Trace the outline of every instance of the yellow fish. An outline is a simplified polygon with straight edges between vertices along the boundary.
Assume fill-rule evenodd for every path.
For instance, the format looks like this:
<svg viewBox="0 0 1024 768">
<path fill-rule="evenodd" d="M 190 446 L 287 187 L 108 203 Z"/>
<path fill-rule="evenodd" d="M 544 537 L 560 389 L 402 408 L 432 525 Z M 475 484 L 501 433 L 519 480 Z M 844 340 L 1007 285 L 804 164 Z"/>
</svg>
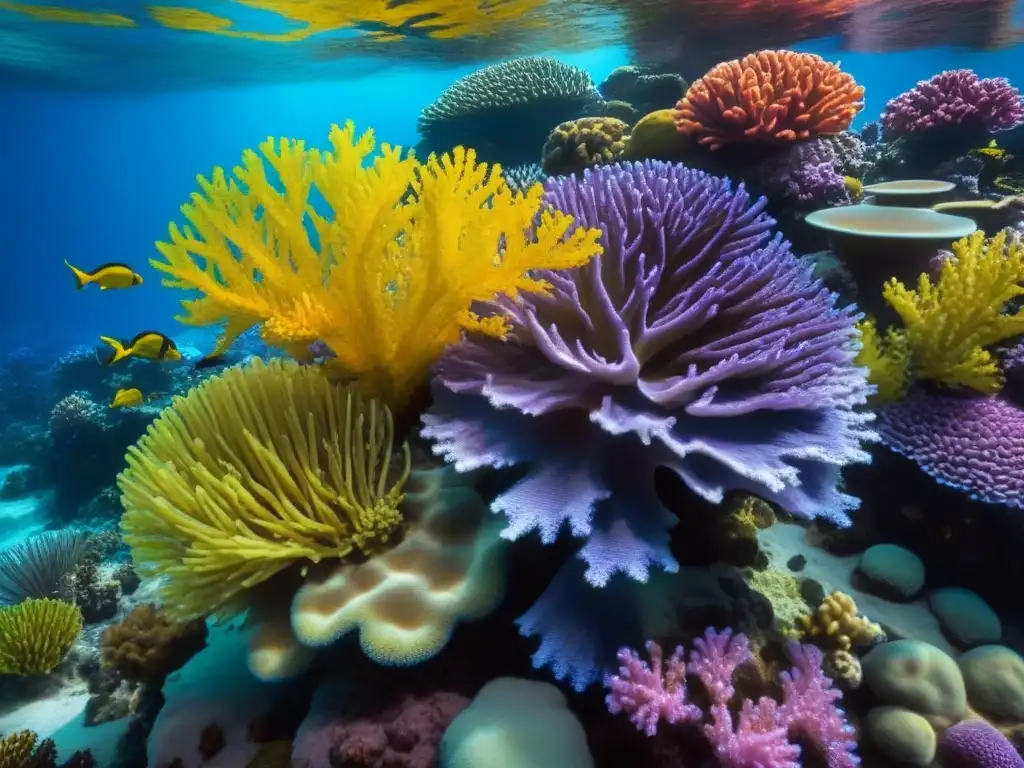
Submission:
<svg viewBox="0 0 1024 768">
<path fill-rule="evenodd" d="M 145 399 L 141 391 L 137 388 L 122 388 L 117 390 L 108 408 L 114 408 L 132 407 L 141 404 Z"/>
<path fill-rule="evenodd" d="M 128 266 L 122 263 L 110 263 L 104 264 L 89 272 L 78 269 L 65 260 L 65 263 L 72 272 L 76 281 L 76 288 L 80 290 L 86 285 L 92 283 L 99 285 L 100 290 L 129 288 L 143 283 L 142 277 Z"/>
<path fill-rule="evenodd" d="M 114 352 L 110 359 L 104 363 L 109 365 L 129 357 L 134 357 L 155 360 L 181 360 L 181 355 L 172 339 L 161 333 L 154 331 L 143 331 L 126 343 L 111 337 L 101 336 L 100 340 L 112 347 Z"/>
</svg>

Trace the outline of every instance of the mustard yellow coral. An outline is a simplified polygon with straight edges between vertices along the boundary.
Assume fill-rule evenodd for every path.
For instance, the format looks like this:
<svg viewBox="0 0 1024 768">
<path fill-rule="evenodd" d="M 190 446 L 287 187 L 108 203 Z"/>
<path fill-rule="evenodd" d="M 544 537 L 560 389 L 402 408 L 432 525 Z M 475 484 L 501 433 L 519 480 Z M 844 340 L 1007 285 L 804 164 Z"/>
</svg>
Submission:
<svg viewBox="0 0 1024 768">
<path fill-rule="evenodd" d="M 861 339 L 861 346 L 856 359 L 856 363 L 867 368 L 869 381 L 877 389 L 873 399 L 882 402 L 892 402 L 902 397 L 910 382 L 911 371 L 909 342 L 906 332 L 889 327 L 883 337 L 878 331 L 875 321 L 870 317 L 858 323 Z"/>
<path fill-rule="evenodd" d="M 164 609 L 175 618 L 196 618 L 215 611 L 225 614 L 242 607 L 234 598 L 291 565 L 352 556 L 361 559 L 386 549 L 402 522 L 399 506 L 411 459 L 406 445 L 403 460 L 393 460 L 393 424 L 387 408 L 330 383 L 317 368 L 279 360 L 263 363 L 257 359 L 251 366 L 232 368 L 173 401 L 127 455 L 128 468 L 117 478 L 125 510 L 121 526 L 141 574 L 163 576 Z"/>
<path fill-rule="evenodd" d="M 35 732 L 28 730 L 14 732 L 0 738 L 0 768 L 23 768 L 32 764 L 27 761 L 32 757 L 38 738 Z"/>
<path fill-rule="evenodd" d="M 797 621 L 798 628 L 801 637 L 812 639 L 839 650 L 846 651 L 855 646 L 869 644 L 882 634 L 881 628 L 864 617 L 859 615 L 855 601 L 848 594 L 838 591 L 827 595 L 813 614 L 800 616 Z"/>
<path fill-rule="evenodd" d="M 200 189 L 182 209 L 190 227 L 170 226 L 170 242 L 156 244 L 164 259 L 151 262 L 168 276 L 165 285 L 200 291 L 202 298 L 184 301 L 183 323 L 200 326 L 225 324 L 220 350 L 248 328 L 259 325 L 264 339 L 299 356 L 315 341 L 332 349 L 331 371 L 358 380 L 367 391 L 397 409 L 427 380 L 429 369 L 445 346 L 458 340 L 464 328 L 502 338 L 508 327 L 503 317 L 478 317 L 469 308 L 474 301 L 548 289 L 546 282 L 529 277 L 529 269 L 577 267 L 598 253 L 598 230 L 573 229 L 572 217 L 542 207 L 540 184 L 522 194 L 510 191 L 501 174 L 476 161 L 475 151 L 462 148 L 423 163 L 385 143 L 377 154 L 372 130 L 357 136 L 352 122 L 330 130 L 331 151 L 308 149 L 302 140 L 270 139 L 260 145 L 260 154 L 249 150 L 230 175 L 218 167 L 209 180 L 199 176 Z"/>
<path fill-rule="evenodd" d="M 45 598 L 41 599 L 28 599 L 15 605 L 0 608 L 0 673 L 27 676 L 48 673 L 58 666 L 82 629 L 82 614 L 76 606 L 57 600 Z"/>
<path fill-rule="evenodd" d="M 937 281 L 933 282 L 927 274 L 921 276 L 915 291 L 892 279 L 885 287 L 883 296 L 902 319 L 914 377 L 953 386 L 969 387 L 985 395 L 1000 391 L 1003 382 L 997 362 L 989 347 L 1024 332 L 1024 312 L 1006 312 L 1010 302 L 1024 293 L 1024 248 L 1018 243 L 1008 243 L 1005 231 L 987 240 L 981 231 L 954 243 L 954 256 L 942 264 Z"/>
</svg>

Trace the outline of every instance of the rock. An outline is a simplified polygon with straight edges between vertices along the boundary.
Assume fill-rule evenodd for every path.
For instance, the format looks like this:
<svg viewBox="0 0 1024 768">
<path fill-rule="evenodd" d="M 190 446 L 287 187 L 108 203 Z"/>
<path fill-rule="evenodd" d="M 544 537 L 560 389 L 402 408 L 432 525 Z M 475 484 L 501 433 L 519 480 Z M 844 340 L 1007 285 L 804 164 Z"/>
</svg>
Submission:
<svg viewBox="0 0 1024 768">
<path fill-rule="evenodd" d="M 1024 722 L 1024 658 L 1010 648 L 997 645 L 985 645 L 966 652 L 956 660 L 964 678 L 968 699 L 972 707 L 987 715 L 1018 722 Z"/>
<path fill-rule="evenodd" d="M 594 763 L 581 722 L 568 708 L 565 696 L 552 684 L 512 678 L 498 678 L 484 686 L 468 708 L 456 717 L 442 738 L 438 763 L 439 768 L 593 768 Z"/>
<path fill-rule="evenodd" d="M 911 600 L 920 592 L 925 582 L 925 566 L 917 555 L 903 547 L 890 544 L 880 544 L 871 547 L 862 553 L 858 566 L 858 571 L 869 588 L 880 596 L 900 600 Z"/>
<path fill-rule="evenodd" d="M 999 643 L 1002 636 L 1002 626 L 999 618 L 993 609 L 974 591 L 962 588 L 951 587 L 936 590 L 929 596 L 929 606 L 938 619 L 943 630 L 951 639 L 962 647 Z"/>
<path fill-rule="evenodd" d="M 900 640 L 876 646 L 862 660 L 862 668 L 865 682 L 884 704 L 906 708 L 923 716 L 936 727 L 947 727 L 963 718 L 967 705 L 964 681 L 957 663 L 945 652 L 927 643 L 911 640 Z"/>
<path fill-rule="evenodd" d="M 865 719 L 863 729 L 871 743 L 888 758 L 898 763 L 913 766 L 928 766 L 935 757 L 937 742 L 936 734 L 928 720 L 916 713 L 900 707 L 885 706 L 871 708 Z"/>
</svg>

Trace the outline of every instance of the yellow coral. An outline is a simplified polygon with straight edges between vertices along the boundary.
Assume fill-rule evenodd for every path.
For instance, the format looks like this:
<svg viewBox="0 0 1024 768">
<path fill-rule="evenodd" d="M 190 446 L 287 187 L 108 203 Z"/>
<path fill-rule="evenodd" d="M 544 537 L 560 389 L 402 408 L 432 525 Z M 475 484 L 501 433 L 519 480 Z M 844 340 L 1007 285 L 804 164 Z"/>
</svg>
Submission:
<svg viewBox="0 0 1024 768">
<path fill-rule="evenodd" d="M 292 564 L 353 556 L 363 559 L 387 548 L 402 519 L 398 509 L 411 461 L 408 446 L 404 446 L 404 463 L 393 462 L 393 425 L 388 409 L 328 382 L 319 369 L 279 360 L 263 363 L 257 360 L 251 366 L 232 368 L 173 401 L 127 455 L 128 468 L 117 478 L 125 510 L 121 525 L 134 560 L 143 575 L 162 575 L 165 610 L 176 618 L 195 618 L 214 612 L 226 614 L 243 606 L 233 599 Z"/>
<path fill-rule="evenodd" d="M 775 521 L 775 514 L 770 504 L 751 494 L 744 494 L 730 500 L 729 520 L 734 533 L 737 537 L 745 539 L 756 539 L 759 531 L 771 527 Z"/>
<path fill-rule="evenodd" d="M 12 733 L 0 738 L 0 768 L 24 768 L 31 764 L 27 761 L 32 757 L 38 738 L 34 732 L 29 730 L 23 730 Z"/>
<path fill-rule="evenodd" d="M 58 666 L 82 629 L 82 615 L 77 607 L 68 603 L 48 598 L 36 599 L 32 598 L 15 605 L 0 608 L 0 673 L 27 676 L 48 673 Z"/>
<path fill-rule="evenodd" d="M 915 377 L 949 385 L 969 387 L 983 394 L 994 394 L 1002 388 L 1002 378 L 996 359 L 986 348 L 1024 332 L 1024 312 L 1005 313 L 1008 303 L 1024 293 L 1024 248 L 1019 244 L 1008 244 L 1005 231 L 987 240 L 981 231 L 956 242 L 952 248 L 956 257 L 943 262 L 937 282 L 933 283 L 927 274 L 921 275 L 916 291 L 911 291 L 895 279 L 885 285 L 883 296 L 903 320 Z"/>
<path fill-rule="evenodd" d="M 540 184 L 521 194 L 510 192 L 502 176 L 476 160 L 475 151 L 457 147 L 450 156 L 432 156 L 423 164 L 386 143 L 370 161 L 376 143 L 371 130 L 357 136 L 352 122 L 330 130 L 331 153 L 307 148 L 301 140 L 264 141 L 259 154 L 247 150 L 231 177 L 218 167 L 209 180 L 199 176 L 200 190 L 182 210 L 191 227 L 170 226 L 170 242 L 156 244 L 165 260 L 153 260 L 153 266 L 170 276 L 165 285 L 200 291 L 202 298 L 184 301 L 184 323 L 200 326 L 226 324 L 218 350 L 223 350 L 246 329 L 259 324 L 265 341 L 300 355 L 312 342 L 324 342 L 335 354 L 330 368 L 345 377 L 358 379 L 368 392 L 397 409 L 427 380 L 429 368 L 445 346 L 458 340 L 463 328 L 502 338 L 508 327 L 503 317 L 479 317 L 470 311 L 471 303 L 500 295 L 547 290 L 547 284 L 526 274 L 536 268 L 560 269 L 581 265 L 599 252 L 599 230 L 573 229 L 572 217 L 542 207 Z M 323 198 L 327 211 L 316 210 L 315 197 Z M 527 235 L 533 221 L 540 221 L 534 238 Z"/>
<path fill-rule="evenodd" d="M 861 347 L 856 358 L 856 363 L 868 369 L 869 381 L 877 389 L 873 399 L 883 403 L 898 400 L 903 396 L 910 382 L 910 353 L 908 337 L 904 331 L 888 328 L 884 337 L 879 334 L 875 321 L 870 317 L 857 324 L 861 338 Z"/>
<path fill-rule="evenodd" d="M 855 601 L 845 593 L 836 591 L 825 597 L 813 615 L 801 615 L 797 620 L 803 638 L 816 638 L 836 649 L 846 651 L 855 646 L 868 644 L 874 641 L 883 631 L 878 625 L 859 615 Z"/>
</svg>

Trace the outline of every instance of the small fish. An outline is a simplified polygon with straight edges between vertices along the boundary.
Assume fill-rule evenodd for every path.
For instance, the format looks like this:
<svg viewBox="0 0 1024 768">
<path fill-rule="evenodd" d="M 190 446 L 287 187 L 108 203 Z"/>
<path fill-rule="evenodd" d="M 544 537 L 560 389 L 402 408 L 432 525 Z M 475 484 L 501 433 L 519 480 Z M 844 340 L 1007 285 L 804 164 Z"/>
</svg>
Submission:
<svg viewBox="0 0 1024 768">
<path fill-rule="evenodd" d="M 132 407 L 140 404 L 146 399 L 138 388 L 122 388 L 117 390 L 108 408 L 117 408 Z"/>
<path fill-rule="evenodd" d="M 181 360 L 181 355 L 172 339 L 161 333 L 154 331 L 142 331 L 126 343 L 111 337 L 103 336 L 99 339 L 113 348 L 113 355 L 104 362 L 108 365 L 115 363 L 128 357 L 134 357 L 155 360 Z"/>
<path fill-rule="evenodd" d="M 1012 156 L 1003 148 L 999 147 L 996 140 L 992 139 L 987 146 L 970 150 L 969 154 L 980 156 L 994 160 L 1003 161 L 1010 159 Z"/>
<path fill-rule="evenodd" d="M 98 284 L 101 290 L 129 288 L 143 283 L 143 278 L 128 265 L 121 263 L 110 263 L 104 264 L 89 272 L 78 269 L 65 260 L 65 263 L 72 272 L 76 281 L 76 288 L 80 290 L 86 285 L 92 283 Z"/>
<path fill-rule="evenodd" d="M 214 352 L 201 358 L 193 366 L 193 370 L 203 370 L 229 364 L 226 353 L 218 353 Z"/>
</svg>

